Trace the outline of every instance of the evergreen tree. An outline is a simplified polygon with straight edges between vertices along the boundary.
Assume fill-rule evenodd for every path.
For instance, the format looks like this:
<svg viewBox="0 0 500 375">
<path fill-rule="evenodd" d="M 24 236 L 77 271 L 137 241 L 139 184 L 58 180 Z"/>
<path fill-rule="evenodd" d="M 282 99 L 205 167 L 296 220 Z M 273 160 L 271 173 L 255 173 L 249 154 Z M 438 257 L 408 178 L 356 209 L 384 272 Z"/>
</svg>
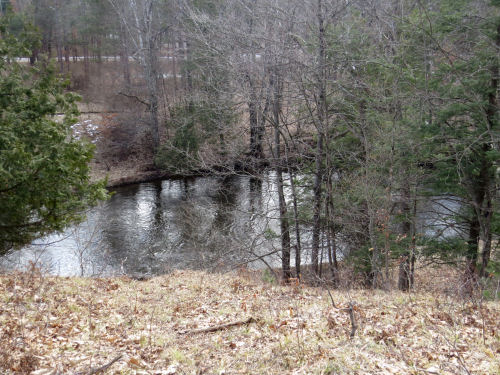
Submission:
<svg viewBox="0 0 500 375">
<path fill-rule="evenodd" d="M 432 73 L 431 84 L 436 96 L 432 103 L 434 114 L 427 119 L 423 129 L 435 156 L 436 174 L 434 178 L 434 185 L 438 194 L 450 194 L 460 197 L 462 201 L 461 218 L 465 225 L 462 236 L 467 245 L 465 253 L 466 265 L 465 274 L 469 282 L 475 278 L 476 273 L 484 275 L 489 262 L 495 217 L 495 200 L 497 183 L 495 171 L 500 157 L 499 151 L 498 94 L 500 34 L 500 23 L 499 2 L 481 1 L 476 2 L 444 0 L 438 3 L 439 9 L 430 15 L 434 21 L 434 28 L 426 30 L 433 40 L 435 69 Z M 482 239 L 481 262 L 478 270 L 480 241 Z"/>
<path fill-rule="evenodd" d="M 88 163 L 92 157 L 92 146 L 75 139 L 71 132 L 71 125 L 75 123 L 77 111 L 75 103 L 77 96 L 63 91 L 67 83 L 57 78 L 52 67 L 40 64 L 35 67 L 25 65 L 17 61 L 17 57 L 28 56 L 33 46 L 25 41 L 32 40 L 26 27 L 19 39 L 12 35 L 7 28 L 9 17 L 3 17 L 0 24 L 0 220 L 0 255 L 12 248 L 26 244 L 36 238 L 51 232 L 63 230 L 67 225 L 83 218 L 82 210 L 106 197 L 103 182 L 94 184 L 90 182 Z M 64 118 L 55 119 L 56 113 L 64 112 Z"/>
</svg>

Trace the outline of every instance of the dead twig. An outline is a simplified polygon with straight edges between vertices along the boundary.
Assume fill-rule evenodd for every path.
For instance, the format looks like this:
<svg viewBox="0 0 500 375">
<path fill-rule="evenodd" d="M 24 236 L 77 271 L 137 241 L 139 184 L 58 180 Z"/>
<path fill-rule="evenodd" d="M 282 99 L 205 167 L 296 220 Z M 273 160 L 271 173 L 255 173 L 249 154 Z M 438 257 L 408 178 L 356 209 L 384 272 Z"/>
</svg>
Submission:
<svg viewBox="0 0 500 375">
<path fill-rule="evenodd" d="M 115 363 L 123 357 L 123 354 L 120 354 L 120 355 L 114 358 L 113 360 L 106 364 L 97 368 L 91 368 L 88 372 L 86 371 L 80 372 L 75 375 L 94 375 L 105 371 L 109 368 Z"/>
<path fill-rule="evenodd" d="M 128 94 L 123 92 L 118 92 L 118 95 L 121 95 L 128 98 L 133 99 L 134 99 L 140 103 L 144 105 L 149 107 L 150 105 L 151 104 L 135 95 Z"/>
<path fill-rule="evenodd" d="M 355 321 L 354 312 L 354 307 L 352 302 L 349 302 L 349 308 L 343 310 L 348 310 L 351 322 L 351 331 L 350 338 L 353 338 L 357 329 L 357 325 Z"/>
<path fill-rule="evenodd" d="M 351 323 L 351 329 L 350 338 L 353 338 L 357 329 L 357 325 L 355 320 L 354 311 L 354 304 L 351 302 L 349 302 L 349 307 L 347 308 L 340 308 L 336 306 L 335 302 L 331 293 L 328 287 L 326 287 L 326 289 L 330 297 L 332 304 L 332 306 L 336 309 L 341 311 L 348 312 L 350 317 Z"/>
<path fill-rule="evenodd" d="M 252 317 L 249 318 L 245 320 L 232 322 L 201 329 L 188 330 L 179 332 L 181 334 L 197 334 L 202 333 L 213 332 L 237 326 L 247 325 L 248 324 L 258 322 Z"/>
<path fill-rule="evenodd" d="M 443 333 L 442 336 L 445 340 L 454 350 L 456 354 L 456 358 L 458 359 L 459 363 L 463 369 L 467 374 L 467 375 L 471 375 L 471 373 L 466 365 L 466 364 L 460 352 L 457 348 L 455 343 L 452 343 Z"/>
</svg>

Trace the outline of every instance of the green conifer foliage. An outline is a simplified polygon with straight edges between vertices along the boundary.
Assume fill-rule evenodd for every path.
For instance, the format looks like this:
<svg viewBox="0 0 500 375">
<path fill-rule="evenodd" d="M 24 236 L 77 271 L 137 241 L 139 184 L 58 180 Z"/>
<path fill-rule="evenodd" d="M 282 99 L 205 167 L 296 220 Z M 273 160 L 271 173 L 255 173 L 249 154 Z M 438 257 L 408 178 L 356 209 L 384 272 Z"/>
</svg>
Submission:
<svg viewBox="0 0 500 375">
<path fill-rule="evenodd" d="M 435 18 L 434 29 L 427 32 L 433 36 L 435 51 L 435 67 L 432 72 L 431 86 L 436 94 L 433 103 L 435 115 L 422 127 L 434 152 L 436 172 L 433 185 L 440 194 L 452 194 L 463 199 L 461 217 L 465 224 L 464 239 L 467 243 L 466 257 L 467 265 L 466 273 L 474 276 L 479 258 L 480 238 L 484 244 L 482 249 L 480 274 L 484 274 L 490 255 L 491 238 L 495 216 L 495 191 L 497 182 L 495 172 L 499 161 L 498 141 L 499 137 L 498 110 L 500 27 L 500 19 L 496 2 L 489 4 L 479 2 L 474 4 L 464 1 L 454 1 L 442 0 L 438 11 L 431 16 Z"/>
<path fill-rule="evenodd" d="M 33 67 L 19 61 L 18 57 L 29 56 L 32 45 L 25 41 L 32 40 L 33 33 L 28 33 L 26 26 L 20 38 L 13 36 L 8 29 L 9 16 L 4 16 L 0 23 L 0 255 L 10 249 L 26 244 L 39 237 L 51 232 L 63 230 L 68 224 L 82 219 L 82 210 L 87 207 L 106 197 L 104 182 L 94 184 L 90 182 L 88 162 L 92 159 L 92 146 L 74 138 L 71 131 L 71 125 L 75 123 L 77 95 L 64 92 L 64 88 L 67 83 L 57 77 L 50 66 L 41 64 Z M 61 112 L 64 116 L 55 116 Z"/>
</svg>

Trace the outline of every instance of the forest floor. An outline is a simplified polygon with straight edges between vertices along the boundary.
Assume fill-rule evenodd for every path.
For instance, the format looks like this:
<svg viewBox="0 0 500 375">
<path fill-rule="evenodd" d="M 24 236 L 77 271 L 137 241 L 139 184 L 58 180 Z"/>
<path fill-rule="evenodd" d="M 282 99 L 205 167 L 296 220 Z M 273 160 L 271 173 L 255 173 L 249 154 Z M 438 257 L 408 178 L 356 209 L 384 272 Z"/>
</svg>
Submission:
<svg viewBox="0 0 500 375">
<path fill-rule="evenodd" d="M 223 274 L 192 271 L 181 271 L 144 281 L 127 278 L 67 278 L 46 276 L 34 271 L 0 275 L 0 373 L 45 375 L 68 374 L 363 374 L 500 374 L 500 301 L 485 301 L 482 297 L 464 298 L 457 294 L 455 274 L 438 270 L 418 279 L 416 290 L 409 294 L 396 291 L 368 290 L 332 290 L 334 308 L 327 290 L 300 285 L 284 286 L 264 280 L 261 274 L 244 271 Z M 348 308 L 351 303 L 354 308 L 355 336 L 351 338 L 352 323 Z"/>
</svg>

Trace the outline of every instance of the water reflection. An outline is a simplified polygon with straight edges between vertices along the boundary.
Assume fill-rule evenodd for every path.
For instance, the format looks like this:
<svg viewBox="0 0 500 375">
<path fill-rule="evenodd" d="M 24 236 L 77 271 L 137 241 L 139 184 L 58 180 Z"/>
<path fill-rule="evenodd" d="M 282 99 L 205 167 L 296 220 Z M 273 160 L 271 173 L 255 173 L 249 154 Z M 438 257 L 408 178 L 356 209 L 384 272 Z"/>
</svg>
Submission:
<svg viewBox="0 0 500 375">
<path fill-rule="evenodd" d="M 3 263 L 6 268 L 16 268 L 32 260 L 44 265 L 52 273 L 63 275 L 127 274 L 131 275 L 160 274 L 176 268 L 193 268 L 228 267 L 249 261 L 260 249 L 272 247 L 273 239 L 256 242 L 254 236 L 268 225 L 277 226 L 266 215 L 272 215 L 274 199 L 266 195 L 272 195 L 272 183 L 253 178 L 236 176 L 168 180 L 132 185 L 115 189 L 111 199 L 90 211 L 85 222 L 68 230 L 61 235 L 53 235 L 38 241 L 30 247 L 14 253 L 4 259 Z M 266 212 L 263 211 L 263 200 L 267 201 Z"/>
<path fill-rule="evenodd" d="M 20 268 L 30 260 L 42 265 L 52 273 L 63 275 L 109 275 L 116 274 L 141 275 L 156 275 L 180 268 L 229 268 L 239 264 L 248 264 L 252 267 L 262 266 L 262 262 L 251 262 L 263 255 L 279 250 L 278 206 L 274 173 L 270 173 L 260 178 L 252 178 L 244 176 L 210 177 L 160 181 L 117 188 L 110 200 L 89 211 L 85 222 L 68 230 L 62 234 L 49 236 L 22 250 L 5 257 L 2 261 L 4 268 Z M 425 231 L 424 225 L 443 229 L 445 224 L 438 210 L 442 205 L 441 210 L 458 207 L 456 201 L 439 200 L 439 205 L 429 204 L 429 211 L 438 211 L 434 216 L 429 212 L 419 218 L 421 232 Z M 308 228 L 301 227 L 304 253 L 303 263 L 307 263 L 307 251 L 310 241 Z M 278 266 L 280 262 L 278 254 L 265 257 L 267 264 Z M 285 191 L 286 196 L 290 196 L 290 191 Z"/>
</svg>

